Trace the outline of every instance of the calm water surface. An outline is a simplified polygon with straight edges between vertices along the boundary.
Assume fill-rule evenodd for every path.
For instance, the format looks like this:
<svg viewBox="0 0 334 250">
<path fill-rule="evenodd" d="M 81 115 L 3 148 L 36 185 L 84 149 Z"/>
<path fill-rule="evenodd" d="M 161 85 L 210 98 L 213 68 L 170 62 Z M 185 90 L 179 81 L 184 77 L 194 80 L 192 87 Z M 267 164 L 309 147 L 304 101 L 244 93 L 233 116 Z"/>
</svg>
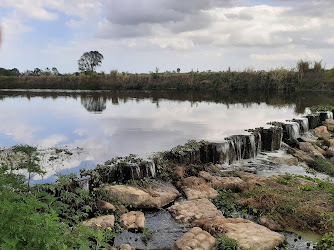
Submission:
<svg viewBox="0 0 334 250">
<path fill-rule="evenodd" d="M 154 152 L 170 149 L 191 139 L 215 141 L 222 141 L 226 136 L 244 133 L 245 129 L 263 126 L 269 121 L 281 121 L 302 115 L 308 111 L 307 107 L 320 104 L 333 104 L 333 94 L 319 93 L 293 93 L 235 92 L 171 91 L 129 91 L 107 92 L 49 92 L 35 91 L 31 92 L 17 91 L 0 91 L 0 146 L 9 147 L 18 144 L 28 144 L 35 145 L 45 148 L 66 146 L 70 149 L 83 148 L 80 157 L 76 157 L 48 171 L 47 180 L 57 171 L 64 172 L 76 171 L 83 167 L 91 167 L 92 164 L 101 163 L 115 156 L 124 156 L 132 153 L 144 157 Z"/>
</svg>

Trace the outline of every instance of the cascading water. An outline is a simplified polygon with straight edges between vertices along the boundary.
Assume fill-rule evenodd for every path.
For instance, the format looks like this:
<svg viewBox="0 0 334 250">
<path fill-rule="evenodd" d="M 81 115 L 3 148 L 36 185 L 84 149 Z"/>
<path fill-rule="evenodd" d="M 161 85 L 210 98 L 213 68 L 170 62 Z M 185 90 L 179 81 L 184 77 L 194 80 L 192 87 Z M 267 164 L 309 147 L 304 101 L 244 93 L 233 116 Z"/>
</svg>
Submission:
<svg viewBox="0 0 334 250">
<path fill-rule="evenodd" d="M 293 122 L 297 122 L 299 124 L 300 128 L 300 133 L 303 134 L 307 133 L 309 130 L 309 123 L 308 118 L 304 117 L 305 118 L 301 118 L 293 119 Z"/>
<path fill-rule="evenodd" d="M 152 178 L 155 178 L 156 176 L 156 169 L 154 161 L 150 162 L 148 162 L 147 165 L 149 167 L 150 173 Z M 147 172 L 149 172 L 148 170 Z"/>
<path fill-rule="evenodd" d="M 291 122 L 284 124 L 284 125 L 286 132 L 286 139 L 291 140 L 298 140 L 296 139 L 300 137 L 300 128 L 299 123 L 295 122 Z"/>
<path fill-rule="evenodd" d="M 327 111 L 327 119 L 333 119 L 333 112 L 329 111 Z"/>
<path fill-rule="evenodd" d="M 255 135 L 253 134 L 249 136 L 250 142 L 251 149 L 250 147 L 250 149 L 252 158 L 255 158 L 257 154 L 257 149 L 255 139 Z"/>
<path fill-rule="evenodd" d="M 257 133 L 258 137 L 258 143 L 256 153 L 256 155 L 260 153 L 262 149 L 262 138 L 260 133 Z"/>
</svg>

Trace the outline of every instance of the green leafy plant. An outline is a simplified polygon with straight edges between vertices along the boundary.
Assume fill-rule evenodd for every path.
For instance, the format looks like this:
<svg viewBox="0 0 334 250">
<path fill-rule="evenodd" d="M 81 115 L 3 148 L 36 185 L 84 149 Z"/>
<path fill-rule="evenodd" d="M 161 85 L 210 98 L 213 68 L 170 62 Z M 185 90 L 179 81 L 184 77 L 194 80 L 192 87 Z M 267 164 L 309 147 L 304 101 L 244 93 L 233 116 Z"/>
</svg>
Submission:
<svg viewBox="0 0 334 250">
<path fill-rule="evenodd" d="M 316 246 L 316 250 L 334 250 L 334 232 L 331 232 L 324 235 L 323 235 L 321 239 Z"/>
<path fill-rule="evenodd" d="M 241 250 L 241 247 L 240 247 L 238 242 L 225 236 L 221 236 L 218 238 L 216 238 L 215 248 L 218 250 Z"/>
</svg>

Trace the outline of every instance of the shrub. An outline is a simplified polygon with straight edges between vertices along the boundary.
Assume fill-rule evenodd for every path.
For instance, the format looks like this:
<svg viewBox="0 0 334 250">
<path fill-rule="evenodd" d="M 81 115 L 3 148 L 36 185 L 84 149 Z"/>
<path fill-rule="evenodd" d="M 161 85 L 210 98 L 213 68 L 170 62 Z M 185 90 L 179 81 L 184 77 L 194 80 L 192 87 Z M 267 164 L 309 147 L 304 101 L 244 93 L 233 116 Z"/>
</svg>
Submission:
<svg viewBox="0 0 334 250">
<path fill-rule="evenodd" d="M 220 236 L 220 237 L 216 239 L 216 243 L 215 246 L 217 250 L 241 250 L 241 247 L 240 247 L 238 242 L 225 236 Z"/>
<path fill-rule="evenodd" d="M 318 243 L 316 247 L 316 250 L 334 250 L 334 232 L 330 232 L 330 233 L 325 234 Z"/>
<path fill-rule="evenodd" d="M 317 158 L 313 161 L 315 162 L 309 163 L 309 165 L 310 167 L 319 172 L 327 174 L 331 176 L 334 176 L 334 166 L 330 161 L 326 159 Z"/>
</svg>

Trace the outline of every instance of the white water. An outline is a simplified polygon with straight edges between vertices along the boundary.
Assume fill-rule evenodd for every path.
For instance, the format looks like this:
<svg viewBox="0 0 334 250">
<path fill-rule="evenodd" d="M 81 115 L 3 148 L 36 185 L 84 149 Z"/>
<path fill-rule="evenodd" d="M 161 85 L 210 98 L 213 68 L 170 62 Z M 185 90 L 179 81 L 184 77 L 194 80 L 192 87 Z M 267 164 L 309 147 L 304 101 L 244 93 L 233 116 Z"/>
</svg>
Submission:
<svg viewBox="0 0 334 250">
<path fill-rule="evenodd" d="M 287 132 L 289 140 L 290 139 L 295 139 L 300 138 L 300 127 L 298 123 L 296 122 L 290 122 L 285 124 L 286 128 L 286 132 Z"/>
<path fill-rule="evenodd" d="M 298 123 L 300 126 L 300 134 L 303 134 L 309 131 L 309 125 L 308 118 L 296 118 L 298 119 L 293 119 L 293 121 Z"/>
</svg>

